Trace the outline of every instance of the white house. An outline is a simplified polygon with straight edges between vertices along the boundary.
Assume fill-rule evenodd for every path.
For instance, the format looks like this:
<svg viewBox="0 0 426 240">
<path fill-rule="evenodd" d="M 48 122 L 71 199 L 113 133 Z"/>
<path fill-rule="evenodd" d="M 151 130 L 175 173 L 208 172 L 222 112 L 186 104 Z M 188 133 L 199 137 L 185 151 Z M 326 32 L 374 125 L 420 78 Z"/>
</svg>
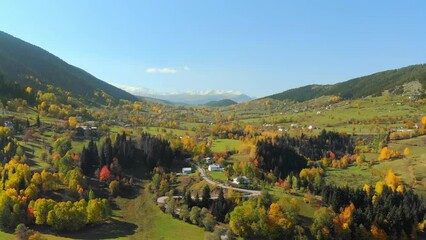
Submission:
<svg viewBox="0 0 426 240">
<path fill-rule="evenodd" d="M 225 168 L 221 168 L 219 165 L 213 164 L 212 164 L 208 166 L 208 170 L 211 171 L 223 171 L 224 169 Z"/>
<path fill-rule="evenodd" d="M 10 121 L 5 121 L 4 124 L 4 126 L 12 130 L 14 128 L 14 124 Z"/>
<path fill-rule="evenodd" d="M 209 157 L 206 157 L 205 160 L 207 164 L 210 164 L 212 161 L 213 160 Z"/>
<path fill-rule="evenodd" d="M 247 184 L 251 183 L 251 180 L 249 179 L 245 176 L 240 176 L 238 177 L 237 177 L 233 179 L 233 183 L 238 185 L 241 184 Z"/>
<path fill-rule="evenodd" d="M 189 168 L 182 168 L 182 174 L 187 175 L 187 174 L 191 174 L 192 172 L 192 168 L 188 167 Z"/>
<path fill-rule="evenodd" d="M 314 129 L 318 129 L 318 127 L 314 125 L 310 125 L 309 124 L 308 129 L 313 130 Z"/>
</svg>

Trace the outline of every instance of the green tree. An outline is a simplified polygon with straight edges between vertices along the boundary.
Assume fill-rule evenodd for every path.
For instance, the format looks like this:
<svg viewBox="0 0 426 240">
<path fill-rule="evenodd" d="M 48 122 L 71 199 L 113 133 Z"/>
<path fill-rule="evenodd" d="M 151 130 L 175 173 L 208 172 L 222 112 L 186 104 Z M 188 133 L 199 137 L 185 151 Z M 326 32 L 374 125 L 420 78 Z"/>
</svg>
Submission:
<svg viewBox="0 0 426 240">
<path fill-rule="evenodd" d="M 243 238 L 256 239 L 267 239 L 268 234 L 267 217 L 266 210 L 262 206 L 256 207 L 254 202 L 250 201 L 245 201 L 241 206 L 237 206 L 231 214 L 229 223 L 231 231 L 238 236 Z"/>
<path fill-rule="evenodd" d="M 190 218 L 190 220 L 193 224 L 198 225 L 200 222 L 200 217 L 201 209 L 199 207 L 195 206 L 191 209 L 189 216 L 190 214 L 189 220 Z"/>
<path fill-rule="evenodd" d="M 215 218 L 214 217 L 209 211 L 208 213 L 206 213 L 202 220 L 202 224 L 206 230 L 211 231 L 213 231 L 216 224 L 217 223 Z"/>
<path fill-rule="evenodd" d="M 188 205 L 184 204 L 186 205 L 182 205 L 179 212 L 179 218 L 184 221 L 188 221 L 189 219 L 189 212 L 190 214 L 189 210 Z"/>
<path fill-rule="evenodd" d="M 109 189 L 112 196 L 117 196 L 120 192 L 120 182 L 116 180 L 113 180 L 109 185 Z"/>
<path fill-rule="evenodd" d="M 49 211 L 50 211 L 55 207 L 56 203 L 55 201 L 50 199 L 40 198 L 41 199 L 37 199 L 34 204 L 34 211 L 35 223 L 39 225 L 43 225 L 43 224 L 47 223 L 47 218 Z"/>
<path fill-rule="evenodd" d="M 53 210 L 49 211 L 47 219 L 47 224 L 53 227 L 55 230 L 60 231 L 64 230 L 71 231 L 77 231 L 81 229 L 85 225 L 87 221 L 87 203 L 85 200 L 81 200 L 73 203 L 69 201 L 67 202 L 59 202 L 54 206 Z"/>
<path fill-rule="evenodd" d="M 91 201 L 90 199 L 87 205 L 87 223 L 96 224 L 100 224 L 104 222 L 110 215 L 110 208 L 108 203 L 106 199 L 92 199 Z"/>
<path fill-rule="evenodd" d="M 64 155 L 64 156 L 54 163 L 54 165 L 58 170 L 60 172 L 66 174 L 71 170 L 76 167 L 75 163 L 76 162 L 72 159 L 71 154 L 67 153 L 69 154 Z"/>
<path fill-rule="evenodd" d="M 333 218 L 334 218 L 336 214 L 332 210 L 328 208 L 322 207 L 314 213 L 314 221 L 310 229 L 313 236 L 317 239 L 333 239 L 333 236 L 331 236 L 331 233 L 333 229 Z"/>
<path fill-rule="evenodd" d="M 54 142 L 53 147 L 54 151 L 58 153 L 62 156 L 64 156 L 68 151 L 72 149 L 71 140 L 67 138 L 61 137 Z"/>
<path fill-rule="evenodd" d="M 205 187 L 203 189 L 201 204 L 202 207 L 209 208 L 210 199 L 211 197 L 210 193 L 210 189 L 208 185 L 205 185 Z"/>
<path fill-rule="evenodd" d="M 90 188 L 89 192 L 88 196 L 89 194 L 89 200 L 95 199 L 95 194 L 93 190 L 91 189 Z"/>
<path fill-rule="evenodd" d="M 18 201 L 17 203 L 17 199 L 13 199 L 4 192 L 0 193 L 0 228 L 5 229 L 16 226 L 18 223 L 19 218 L 20 214 L 20 207 Z"/>
</svg>

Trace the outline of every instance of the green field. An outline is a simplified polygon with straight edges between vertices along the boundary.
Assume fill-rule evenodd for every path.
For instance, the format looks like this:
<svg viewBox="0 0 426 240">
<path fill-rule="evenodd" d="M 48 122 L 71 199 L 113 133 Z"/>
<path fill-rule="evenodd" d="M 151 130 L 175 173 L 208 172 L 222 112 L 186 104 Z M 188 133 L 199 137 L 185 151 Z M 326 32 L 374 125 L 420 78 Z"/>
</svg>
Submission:
<svg viewBox="0 0 426 240">
<path fill-rule="evenodd" d="M 214 152 L 222 152 L 231 151 L 235 151 L 240 144 L 243 143 L 239 140 L 229 139 L 216 139 L 218 140 L 214 140 L 211 149 Z"/>
<path fill-rule="evenodd" d="M 373 187 L 377 181 L 381 180 L 381 178 L 377 176 L 372 175 L 371 171 L 372 170 L 366 167 L 351 166 L 346 169 L 338 169 L 328 168 L 326 172 L 326 177 L 325 179 L 327 184 L 335 185 L 340 186 L 348 186 L 352 188 L 363 188 L 364 184 L 368 184 Z"/>
<path fill-rule="evenodd" d="M 224 173 L 223 171 L 210 171 L 212 172 L 208 172 L 208 173 L 211 177 L 212 178 L 216 180 L 222 181 L 223 182 L 227 182 L 228 180 L 228 179 Z"/>
<path fill-rule="evenodd" d="M 0 230 L 0 239 L 5 240 L 9 240 L 16 239 L 15 235 L 13 234 L 2 232 Z"/>
</svg>

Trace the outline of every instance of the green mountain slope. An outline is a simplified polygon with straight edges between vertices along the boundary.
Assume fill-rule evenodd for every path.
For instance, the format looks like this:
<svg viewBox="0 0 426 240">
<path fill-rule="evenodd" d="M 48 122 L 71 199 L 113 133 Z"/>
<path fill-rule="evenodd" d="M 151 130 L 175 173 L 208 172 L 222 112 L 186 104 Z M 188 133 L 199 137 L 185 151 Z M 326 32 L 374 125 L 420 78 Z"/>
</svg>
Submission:
<svg viewBox="0 0 426 240">
<path fill-rule="evenodd" d="M 422 64 L 420 65 L 414 65 L 394 70 L 385 71 L 339 83 L 332 85 L 310 85 L 285 91 L 281 93 L 265 97 L 280 100 L 290 99 L 288 100 L 303 101 L 310 100 L 321 96 L 330 95 L 338 95 L 344 98 L 359 98 L 372 95 L 375 96 L 380 95 L 387 90 L 392 93 L 401 94 L 407 91 L 408 85 L 418 86 L 415 90 L 411 89 L 411 92 L 424 93 L 426 86 L 426 64 Z"/>
<path fill-rule="evenodd" d="M 0 31 L 0 70 L 6 79 L 20 83 L 23 86 L 30 86 L 38 90 L 44 90 L 49 85 L 62 88 L 63 90 L 71 92 L 73 96 L 92 101 L 102 101 L 99 96 L 102 91 L 116 99 L 136 100 L 136 97 L 120 89 L 98 79 L 90 74 L 79 68 L 69 64 L 45 50 Z"/>
</svg>

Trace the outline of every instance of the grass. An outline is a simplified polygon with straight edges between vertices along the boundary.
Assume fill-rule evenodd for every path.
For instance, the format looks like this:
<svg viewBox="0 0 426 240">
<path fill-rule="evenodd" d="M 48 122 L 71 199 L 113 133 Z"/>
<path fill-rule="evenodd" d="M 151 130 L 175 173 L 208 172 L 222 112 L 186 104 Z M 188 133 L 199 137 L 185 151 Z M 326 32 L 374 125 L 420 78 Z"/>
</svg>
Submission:
<svg viewBox="0 0 426 240">
<path fill-rule="evenodd" d="M 365 154 L 367 162 L 371 159 L 375 160 L 377 162 L 371 168 L 365 167 L 351 166 L 346 169 L 336 169 L 328 168 L 326 174 L 326 183 L 341 186 L 347 186 L 357 188 L 363 187 L 364 184 L 369 184 L 373 187 L 377 181 L 384 180 L 385 175 L 387 174 L 388 170 L 393 169 L 396 174 L 406 186 L 412 187 L 419 194 L 426 195 L 426 136 L 421 136 L 415 138 L 393 141 L 389 144 L 389 147 L 402 153 L 407 146 L 410 150 L 410 155 L 407 157 L 382 161 L 377 161 L 378 154 L 373 153 Z M 414 179 L 416 179 L 415 185 L 414 183 Z"/>
<path fill-rule="evenodd" d="M 241 141 L 240 140 L 228 139 L 216 139 L 218 140 L 214 140 L 211 149 L 214 152 L 219 152 L 234 151 L 241 143 Z"/>
<path fill-rule="evenodd" d="M 0 239 L 5 240 L 9 240 L 16 239 L 16 238 L 14 234 L 7 233 L 0 231 Z"/>
<path fill-rule="evenodd" d="M 208 173 L 211 177 L 212 178 L 216 180 L 222 181 L 223 182 L 227 182 L 228 180 L 228 179 L 225 175 L 223 171 L 210 171 L 212 172 L 208 172 Z"/>
<path fill-rule="evenodd" d="M 265 188 L 269 191 L 269 193 L 278 198 L 295 198 L 297 201 L 300 208 L 300 210 L 299 214 L 302 218 L 307 219 L 312 219 L 314 215 L 314 213 L 319 206 L 317 204 L 311 203 L 306 203 L 303 199 L 304 197 L 297 194 L 291 194 L 285 193 L 282 189 L 282 188 L 277 187 L 273 186 L 275 187 L 269 187 Z"/>
<path fill-rule="evenodd" d="M 371 170 L 364 166 L 360 167 L 356 166 L 350 166 L 346 169 L 338 169 L 328 168 L 326 172 L 326 177 L 325 179 L 327 184 L 339 186 L 348 186 L 352 188 L 362 188 L 364 184 L 368 184 L 373 187 L 377 181 L 381 180 L 381 178 L 377 176 L 373 175 Z"/>
<path fill-rule="evenodd" d="M 134 234 L 129 237 L 131 239 L 169 239 L 196 240 L 203 239 L 206 233 L 203 229 L 176 219 L 171 216 L 164 213 L 160 210 L 152 200 L 153 195 L 146 191 L 142 195 L 133 200 L 122 199 L 118 199 L 118 205 L 122 207 L 123 218 L 134 224 L 139 225 Z"/>
<path fill-rule="evenodd" d="M 235 154 L 233 155 L 227 160 L 227 164 L 234 164 L 236 162 L 247 162 L 249 160 L 249 156 L 245 154 Z"/>
</svg>

